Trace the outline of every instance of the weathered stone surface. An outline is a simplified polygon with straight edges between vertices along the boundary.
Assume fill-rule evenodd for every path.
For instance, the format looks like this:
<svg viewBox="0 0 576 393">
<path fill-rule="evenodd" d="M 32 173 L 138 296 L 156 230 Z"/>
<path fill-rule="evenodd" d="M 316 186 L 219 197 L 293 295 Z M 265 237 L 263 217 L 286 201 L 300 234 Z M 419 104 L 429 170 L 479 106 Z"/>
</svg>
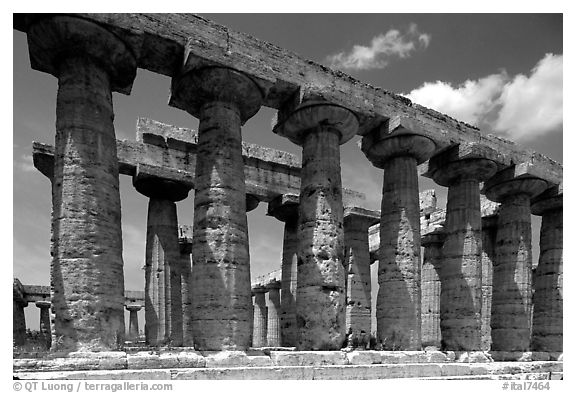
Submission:
<svg viewBox="0 0 576 393">
<path fill-rule="evenodd" d="M 205 367 L 210 368 L 239 367 L 254 367 L 271 366 L 272 364 L 270 357 L 258 355 L 254 356 L 249 356 L 246 352 L 240 351 L 221 351 L 219 352 L 204 352 L 206 363 Z"/>
<path fill-rule="evenodd" d="M 128 91 L 136 72 L 136 61 L 132 53 L 120 39 L 100 26 L 85 20 L 64 16 L 55 16 L 42 19 L 29 28 L 28 35 L 32 67 L 55 75 L 59 81 L 56 109 L 56 140 L 52 195 L 53 203 L 53 256 L 51 272 L 53 306 L 57 317 L 54 325 L 57 344 L 67 349 L 102 350 L 117 348 L 124 340 L 123 291 L 123 270 L 120 216 L 120 200 L 118 186 L 118 168 L 111 93 L 113 89 Z"/>
<path fill-rule="evenodd" d="M 276 351 L 270 351 L 270 357 L 274 366 L 311 366 L 334 365 L 344 365 L 348 363 L 346 353 L 341 351 L 300 351 L 296 352 Z"/>
<path fill-rule="evenodd" d="M 253 289 L 254 299 L 253 310 L 254 308 L 253 323 L 252 347 L 262 347 L 267 346 L 267 325 L 268 311 L 266 305 L 266 298 L 265 300 L 266 291 L 263 287 Z"/>
<path fill-rule="evenodd" d="M 353 136 L 358 124 L 353 114 L 345 108 L 325 103 L 316 103 L 312 106 L 307 103 L 292 112 L 286 120 L 276 125 L 275 132 L 302 146 L 302 164 L 300 198 L 298 225 L 298 273 L 296 303 L 296 320 L 298 328 L 298 342 L 296 346 L 301 350 L 320 349 L 324 350 L 340 348 L 345 338 L 344 333 L 345 324 L 344 311 L 345 304 L 343 263 L 344 255 L 343 212 L 339 145 Z"/>
<path fill-rule="evenodd" d="M 277 347 L 281 346 L 280 325 L 280 315 L 281 311 L 280 298 L 280 292 L 281 282 L 275 282 L 267 285 L 268 292 L 266 294 L 266 305 L 268 313 L 267 316 L 267 339 L 266 346 L 273 347 Z"/>
<path fill-rule="evenodd" d="M 181 274 L 180 278 L 181 282 L 182 312 L 183 345 L 186 346 L 193 347 L 194 343 L 192 321 L 193 308 L 192 303 L 192 276 L 191 278 L 192 266 L 190 253 L 186 252 L 182 252 L 182 248 L 181 246 L 180 260 Z"/>
<path fill-rule="evenodd" d="M 532 330 L 531 349 L 537 351 L 561 352 L 563 348 L 563 221 L 562 194 L 539 200 L 532 204 L 532 210 L 542 214 L 542 220 L 540 234 L 540 252 L 539 261 L 533 277 L 534 282 Z"/>
<path fill-rule="evenodd" d="M 129 312 L 129 327 L 126 339 L 133 342 L 137 342 L 139 338 L 138 313 L 142 308 L 140 305 L 127 305 L 126 308 Z"/>
<path fill-rule="evenodd" d="M 26 340 L 26 325 L 24 309 L 27 305 L 27 303 L 24 299 L 24 289 L 22 285 L 19 280 L 15 278 L 13 281 L 13 344 L 18 345 L 23 345 Z"/>
<path fill-rule="evenodd" d="M 46 345 L 46 348 L 50 348 L 52 343 L 51 330 L 51 322 L 50 315 L 51 301 L 36 301 L 35 303 L 36 307 L 40 310 L 40 319 L 39 330 L 40 334 Z"/>
<path fill-rule="evenodd" d="M 246 211 L 246 191 L 242 158 L 241 125 L 254 110 L 258 103 L 255 97 L 261 93 L 251 79 L 233 70 L 218 68 L 208 68 L 204 70 L 185 72 L 172 82 L 172 99 L 177 99 L 180 106 L 199 117 L 199 124 L 194 205 L 194 228 L 192 254 L 194 265 L 192 272 L 193 332 L 195 347 L 204 350 L 244 349 L 249 347 L 252 324 L 252 310 L 250 288 L 250 273 Z"/>
<path fill-rule="evenodd" d="M 369 335 L 371 331 L 371 292 L 370 261 L 368 237 L 368 228 L 380 220 L 379 212 L 355 207 L 347 207 L 344 212 L 344 234 L 345 256 L 344 265 L 347 274 L 346 281 L 346 332 L 355 334 L 357 336 L 362 333 Z"/>
<path fill-rule="evenodd" d="M 493 283 L 491 324 L 492 350 L 499 351 L 528 351 L 530 344 L 532 294 L 532 252 L 531 231 L 530 198 L 542 192 L 546 187 L 546 182 L 540 179 L 525 177 L 512 177 L 512 168 L 498 174 L 485 183 L 487 197 L 496 201 L 501 202 L 496 239 L 496 257 L 493 264 Z"/>
<path fill-rule="evenodd" d="M 422 236 L 421 244 L 424 249 L 423 260 L 421 274 L 421 289 L 422 293 L 421 308 L 421 334 L 422 346 L 426 347 L 430 346 L 439 349 L 442 347 L 441 338 L 442 338 L 440 326 L 440 314 L 441 282 L 440 275 L 442 260 L 442 247 L 445 237 L 443 229 Z"/>
<path fill-rule="evenodd" d="M 268 215 L 271 215 L 284 222 L 283 246 L 281 268 L 281 294 L 280 298 L 281 304 L 280 326 L 281 336 L 281 343 L 285 346 L 296 346 L 297 342 L 296 307 L 297 275 L 297 247 L 298 211 L 299 195 L 290 194 L 280 196 L 269 203 L 268 208 Z"/>
<path fill-rule="evenodd" d="M 493 265 L 496 255 L 496 243 L 497 223 L 498 219 L 496 215 L 482 217 L 482 291 L 481 332 L 481 349 L 487 351 L 491 349 L 491 312 L 492 308 L 493 278 Z"/>
</svg>

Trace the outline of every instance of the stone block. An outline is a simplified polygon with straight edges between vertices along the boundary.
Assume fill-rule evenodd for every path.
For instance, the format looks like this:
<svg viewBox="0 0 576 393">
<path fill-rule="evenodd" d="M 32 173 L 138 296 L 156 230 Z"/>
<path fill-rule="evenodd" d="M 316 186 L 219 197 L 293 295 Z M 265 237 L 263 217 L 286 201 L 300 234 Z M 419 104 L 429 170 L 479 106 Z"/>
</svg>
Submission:
<svg viewBox="0 0 576 393">
<path fill-rule="evenodd" d="M 270 380 L 288 379 L 289 380 L 309 380 L 313 379 L 313 370 L 309 367 L 252 367 L 248 369 L 244 368 L 214 368 L 200 369 L 178 370 L 172 375 L 172 379 L 177 380 Z"/>
<path fill-rule="evenodd" d="M 463 363 L 479 363 L 492 362 L 493 360 L 489 353 L 480 351 L 465 351 L 463 352 L 455 352 L 456 361 Z"/>
<path fill-rule="evenodd" d="M 426 360 L 426 362 L 431 363 L 441 363 L 446 362 L 448 361 L 448 357 L 446 353 L 439 351 L 425 351 L 424 356 Z"/>
<path fill-rule="evenodd" d="M 151 351 L 149 352 L 139 352 L 132 354 L 128 354 L 127 359 L 127 365 L 128 369 L 145 369 L 162 368 L 160 361 L 160 355 L 156 352 Z"/>
<path fill-rule="evenodd" d="M 463 376 L 471 374 L 471 370 L 470 366 L 463 364 L 447 363 L 449 364 L 444 364 L 440 365 L 441 373 L 442 376 Z"/>
<path fill-rule="evenodd" d="M 273 365 L 278 366 L 311 366 L 334 365 L 345 365 L 348 361 L 345 353 L 340 351 L 310 351 L 288 352 L 272 351 L 270 355 Z"/>
<path fill-rule="evenodd" d="M 196 352 L 190 351 L 179 351 L 177 352 L 172 352 L 160 353 L 158 360 L 160 363 L 161 368 L 194 368 L 205 367 L 206 363 L 206 359 L 200 354 Z"/>
<path fill-rule="evenodd" d="M 382 359 L 378 351 L 353 351 L 346 354 L 348 364 L 353 365 L 363 365 L 378 364 L 382 363 Z"/>
<path fill-rule="evenodd" d="M 210 368 L 233 367 L 260 367 L 271 366 L 272 364 L 270 357 L 263 355 L 248 356 L 244 351 L 230 351 L 212 352 L 206 351 L 202 353 L 205 357 L 205 367 Z"/>
</svg>

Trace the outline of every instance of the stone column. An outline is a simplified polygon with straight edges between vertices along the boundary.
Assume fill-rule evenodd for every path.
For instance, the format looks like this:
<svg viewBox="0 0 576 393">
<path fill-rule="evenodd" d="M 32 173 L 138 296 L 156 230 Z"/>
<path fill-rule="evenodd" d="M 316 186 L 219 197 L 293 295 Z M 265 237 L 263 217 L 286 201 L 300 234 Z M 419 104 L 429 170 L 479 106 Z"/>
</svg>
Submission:
<svg viewBox="0 0 576 393">
<path fill-rule="evenodd" d="M 55 315 L 55 335 L 59 340 L 59 348 L 73 350 L 107 350 L 120 348 L 124 341 L 124 288 L 120 202 L 116 140 L 113 122 L 112 91 L 128 93 L 136 73 L 136 60 L 131 47 L 100 25 L 78 18 L 58 15 L 41 18 L 29 27 L 28 40 L 32 68 L 52 74 L 59 80 L 56 108 L 56 134 L 54 159 L 53 204 L 53 256 L 51 269 L 52 299 Z"/>
<path fill-rule="evenodd" d="M 138 316 L 138 312 L 143 307 L 140 305 L 131 304 L 125 306 L 129 313 L 129 327 L 128 332 L 127 339 L 133 343 L 137 343 L 139 339 L 139 329 Z"/>
<path fill-rule="evenodd" d="M 46 344 L 46 348 L 50 349 L 52 341 L 51 328 L 50 313 L 51 301 L 36 301 L 35 303 L 36 307 L 40 309 L 39 331 L 41 336 Z"/>
<path fill-rule="evenodd" d="M 192 265 L 190 255 L 190 253 L 182 252 L 182 247 L 180 255 L 182 270 L 181 279 L 182 301 L 182 314 L 183 336 L 183 346 L 192 347 L 193 343 L 192 316 L 193 312 L 192 303 L 192 279 L 191 275 L 192 271 Z"/>
<path fill-rule="evenodd" d="M 409 133 L 390 136 L 385 130 L 376 129 L 362 139 L 362 150 L 374 166 L 384 169 L 383 193 L 382 198 L 380 229 L 379 272 L 378 277 L 379 286 L 376 315 L 377 319 L 377 340 L 388 350 L 421 350 L 421 344 L 420 229 L 420 216 L 417 165 L 428 159 L 435 149 L 435 143 L 427 137 Z"/>
<path fill-rule="evenodd" d="M 149 198 L 147 224 L 145 278 L 145 328 L 146 342 L 152 346 L 162 345 L 181 346 L 183 341 L 182 320 L 182 304 L 180 274 L 182 260 L 180 256 L 176 202 L 185 199 L 191 187 L 184 184 L 147 175 L 139 170 L 133 178 L 133 184 L 137 191 Z"/>
<path fill-rule="evenodd" d="M 282 346 L 292 347 L 297 345 L 296 303 L 297 279 L 297 245 L 298 211 L 299 195 L 285 194 L 271 201 L 268 206 L 268 214 L 285 223 L 283 241 L 283 248 L 281 268 L 281 294 L 280 299 L 281 305 L 280 324 L 281 340 Z"/>
<path fill-rule="evenodd" d="M 481 343 L 481 349 L 488 352 L 491 348 L 491 317 L 492 303 L 493 281 L 493 263 L 495 259 L 497 226 L 498 217 L 495 215 L 490 216 L 486 216 L 482 218 L 482 310 L 481 314 L 482 318 L 481 329 L 482 334 Z"/>
<path fill-rule="evenodd" d="M 424 249 L 423 261 L 421 273 L 421 289 L 422 293 L 421 314 L 421 335 L 422 347 L 433 347 L 440 351 L 442 345 L 441 322 L 440 310 L 442 283 L 440 274 L 443 261 L 442 254 L 442 248 L 445 238 L 444 229 L 440 228 L 421 237 L 421 244 Z"/>
<path fill-rule="evenodd" d="M 252 336 L 253 338 L 252 347 L 262 347 L 267 346 L 267 321 L 268 313 L 265 296 L 266 292 L 265 288 L 258 287 L 253 289 L 254 299 L 253 332 Z"/>
<path fill-rule="evenodd" d="M 457 146 L 430 159 L 430 167 L 434 168 L 433 179 L 437 184 L 448 187 L 445 229 L 446 237 L 443 245 L 442 282 L 440 319 L 442 333 L 443 349 L 455 351 L 479 351 L 481 347 L 482 276 L 482 246 L 480 192 L 480 183 L 494 175 L 497 169 L 495 162 L 478 156 L 462 158 L 459 156 L 463 151 L 468 152 L 474 147 L 464 146 Z"/>
<path fill-rule="evenodd" d="M 276 125 L 274 132 L 289 138 L 293 142 L 302 146 L 302 163 L 298 231 L 298 272 L 296 306 L 296 317 L 298 329 L 298 338 L 297 349 L 302 350 L 335 350 L 340 349 L 345 339 L 345 294 L 343 214 L 339 145 L 351 139 L 357 131 L 358 123 L 355 115 L 348 109 L 325 102 L 312 102 L 308 101 L 289 114 L 282 122 Z"/>
<path fill-rule="evenodd" d="M 528 351 L 530 346 L 532 291 L 532 252 L 530 198 L 544 191 L 548 184 L 544 180 L 530 176 L 520 177 L 515 176 L 514 166 L 499 172 L 485 183 L 486 196 L 491 200 L 501 203 L 496 240 L 496 257 L 493 264 L 493 287 L 491 321 L 492 351 Z"/>
<path fill-rule="evenodd" d="M 264 95 L 259 85 L 250 77 L 238 71 L 213 66 L 199 67 L 187 63 L 183 73 L 173 80 L 171 105 L 184 109 L 199 119 L 198 143 L 196 167 L 192 256 L 194 263 L 192 274 L 193 308 L 192 321 L 195 346 L 201 350 L 247 349 L 249 345 L 252 315 L 249 252 L 246 211 L 246 199 L 242 145 L 241 126 L 259 110 Z"/>
<path fill-rule="evenodd" d="M 344 217 L 345 269 L 347 273 L 346 284 L 346 332 L 351 333 L 358 337 L 363 333 L 369 336 L 371 332 L 371 290 L 370 261 L 368 235 L 368 228 L 379 221 L 379 212 L 356 207 L 345 208 Z"/>
<path fill-rule="evenodd" d="M 533 301 L 533 319 L 531 349 L 534 351 L 563 352 L 563 192 L 556 189 L 538 196 L 532 203 L 532 213 L 543 216 L 540 233 L 540 251 L 539 262 L 535 272 L 533 286 L 534 290 Z"/>
<path fill-rule="evenodd" d="M 18 279 L 14 279 L 13 284 L 13 344 L 19 346 L 24 345 L 26 341 L 26 324 L 24 308 L 27 307 L 28 303 L 24 298 L 24 293 L 22 285 Z"/>
<path fill-rule="evenodd" d="M 278 347 L 282 345 L 281 341 L 280 328 L 280 294 L 281 282 L 274 282 L 266 286 L 268 291 L 266 295 L 267 317 L 267 346 L 272 347 Z"/>
</svg>

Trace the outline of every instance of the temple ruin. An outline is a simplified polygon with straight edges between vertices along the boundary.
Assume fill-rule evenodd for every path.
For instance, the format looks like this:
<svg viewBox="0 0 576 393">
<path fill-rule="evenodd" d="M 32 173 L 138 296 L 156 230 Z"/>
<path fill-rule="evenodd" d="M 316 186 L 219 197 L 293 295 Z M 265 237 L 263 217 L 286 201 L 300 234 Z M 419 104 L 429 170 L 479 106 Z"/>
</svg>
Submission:
<svg viewBox="0 0 576 393">
<path fill-rule="evenodd" d="M 14 279 L 14 344 L 21 345 L 25 339 L 24 306 L 34 302 L 40 312 L 40 330 L 52 355 L 36 360 L 23 355 L 14 360 L 14 372 L 23 377 L 54 378 L 90 378 L 89 370 L 110 369 L 109 378 L 140 378 L 127 371 L 151 369 L 161 378 L 243 378 L 236 366 L 251 369 L 250 378 L 356 378 L 429 377 L 503 374 L 500 362 L 516 361 L 512 374 L 561 372 L 563 355 L 562 234 L 563 167 L 557 162 L 386 91 L 365 84 L 275 46 L 193 15 L 183 14 L 15 14 L 14 28 L 27 34 L 31 67 L 58 78 L 55 145 L 33 143 L 34 166 L 52 182 L 51 286 L 25 285 Z M 129 94 L 138 68 L 172 77 L 170 105 L 199 119 L 199 130 L 179 128 L 142 117 L 137 122 L 135 140 L 116 140 L 111 93 Z M 131 176 L 134 188 L 149 199 L 143 293 L 124 289 L 119 175 Z M 281 269 L 263 277 L 251 277 L 246 213 L 267 202 L 267 214 L 284 223 Z M 341 187 L 340 146 L 358 134 L 367 164 L 383 169 L 381 211 L 367 210 L 363 193 Z M 282 151 L 242 142 L 242 126 L 264 106 L 278 111 L 271 131 L 302 147 L 301 158 Z M 189 227 L 178 222 L 176 204 L 191 194 L 194 199 L 194 223 Z M 434 192 L 417 188 L 420 175 L 449 190 L 446 207 L 437 206 Z M 539 257 L 532 257 L 531 215 L 542 216 Z M 370 264 L 377 262 L 379 287 L 373 300 Z M 144 339 L 139 336 L 138 312 L 145 315 Z M 177 374 L 157 370 L 168 368 L 183 369 Z M 130 312 L 129 327 L 124 324 L 125 309 Z M 213 370 L 221 367 L 231 371 L 224 375 Z M 342 366 L 331 371 L 321 365 Z"/>
</svg>

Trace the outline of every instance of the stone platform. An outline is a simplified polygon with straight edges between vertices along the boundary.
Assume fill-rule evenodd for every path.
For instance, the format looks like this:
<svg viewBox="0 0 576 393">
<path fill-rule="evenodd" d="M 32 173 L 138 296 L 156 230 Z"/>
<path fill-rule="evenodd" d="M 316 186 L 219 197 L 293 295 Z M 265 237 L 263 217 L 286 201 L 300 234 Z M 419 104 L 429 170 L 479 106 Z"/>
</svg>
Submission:
<svg viewBox="0 0 576 393">
<path fill-rule="evenodd" d="M 415 351 L 321 351 L 307 352 L 284 349 L 263 349 L 243 351 L 205 352 L 195 351 L 191 348 L 143 350 L 139 348 L 116 352 L 85 353 L 73 352 L 64 357 L 54 354 L 41 358 L 24 357 L 13 360 L 14 376 L 21 379 L 109 379 L 113 380 L 156 379 L 170 380 L 207 379 L 293 379 L 302 380 L 325 379 L 378 379 L 401 378 L 450 379 L 561 379 L 563 371 L 562 355 L 538 352 L 515 353 Z"/>
</svg>

